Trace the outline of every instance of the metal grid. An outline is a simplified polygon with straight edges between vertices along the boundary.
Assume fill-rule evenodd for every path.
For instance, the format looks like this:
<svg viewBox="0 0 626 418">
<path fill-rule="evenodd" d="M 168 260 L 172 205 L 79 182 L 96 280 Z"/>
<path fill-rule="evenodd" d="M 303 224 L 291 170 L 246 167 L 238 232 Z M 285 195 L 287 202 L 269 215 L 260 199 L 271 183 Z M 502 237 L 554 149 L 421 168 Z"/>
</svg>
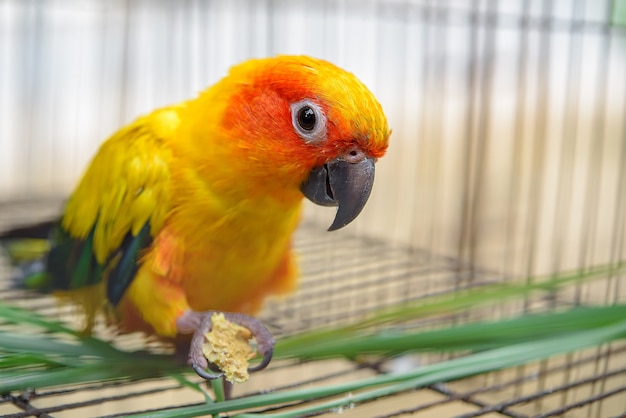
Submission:
<svg viewBox="0 0 626 418">
<path fill-rule="evenodd" d="M 455 259 L 405 247 L 394 247 L 381 240 L 356 237 L 348 233 L 329 234 L 318 224 L 307 222 L 299 230 L 295 240 L 304 273 L 299 291 L 293 297 L 271 301 L 261 316 L 277 338 L 304 330 L 330 324 L 349 323 L 371 310 L 438 293 L 454 292 L 462 286 L 478 286 L 506 279 L 492 272 L 478 270 Z M 405 416 L 419 412 L 421 416 L 502 417 L 558 416 L 589 417 L 618 416 L 626 407 L 626 343 L 586 351 L 515 369 L 410 391 L 358 406 L 355 410 L 342 410 L 342 416 Z M 81 385 L 4 395 L 0 401 L 0 413 L 9 417 L 25 417 L 122 416 L 133 412 L 150 411 L 203 403 L 197 393 L 169 379 Z M 370 363 L 335 360 L 319 363 L 282 361 L 274 363 L 267 371 L 256 375 L 247 383 L 236 387 L 236 396 L 352 380 L 389 370 L 393 363 Z M 72 323 L 76 320 L 70 306 L 61 306 L 52 298 L 10 288 L 8 265 L 2 264 L 0 283 L 0 299 Z M 58 209 L 60 200 L 20 202 L 0 205 L 3 215 L 0 230 L 33 218 L 33 213 L 52 213 Z M 118 344 L 129 347 L 145 342 L 136 335 L 119 337 Z M 408 358 L 416 364 L 442 360 L 438 355 L 424 355 Z M 530 306 L 537 311 L 549 309 L 551 300 L 534 300 Z M 475 317 L 485 317 L 504 310 L 505 306 L 494 306 L 490 312 L 467 313 Z M 465 316 L 436 319 L 437 324 L 466 319 Z M 514 308 L 507 304 L 508 314 L 524 310 L 522 303 Z M 434 325 L 432 321 L 421 324 L 427 327 Z M 289 405 L 277 410 L 289 410 Z"/>
</svg>

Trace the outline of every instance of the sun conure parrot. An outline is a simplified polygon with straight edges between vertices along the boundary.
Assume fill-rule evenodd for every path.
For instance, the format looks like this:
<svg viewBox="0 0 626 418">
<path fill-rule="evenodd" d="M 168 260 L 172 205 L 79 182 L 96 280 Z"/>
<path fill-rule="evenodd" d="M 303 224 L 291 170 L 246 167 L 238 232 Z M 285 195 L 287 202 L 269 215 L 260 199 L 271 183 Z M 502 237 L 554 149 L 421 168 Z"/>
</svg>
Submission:
<svg viewBox="0 0 626 418">
<path fill-rule="evenodd" d="M 299 222 L 303 195 L 318 204 L 339 207 L 329 231 L 343 227 L 358 215 L 368 199 L 374 178 L 374 162 L 386 152 L 390 131 L 380 103 L 355 76 L 325 61 L 304 56 L 280 56 L 273 58 L 249 60 L 232 68 L 228 75 L 194 99 L 149 113 L 121 129 L 104 142 L 66 204 L 60 221 L 4 232 L 4 239 L 42 235 L 42 228 L 51 226 L 50 247 L 40 273 L 34 273 L 40 288 L 71 298 L 86 310 L 88 324 L 93 324 L 95 313 L 103 308 L 113 315 L 121 332 L 142 331 L 168 338 L 193 333 L 188 362 L 198 374 L 209 379 L 219 376 L 206 371 L 208 364 L 199 348 L 211 323 L 209 315 L 216 311 L 230 312 L 228 319 L 249 328 L 264 359 L 255 369 L 266 367 L 274 349 L 271 335 L 253 315 L 268 295 L 293 291 L 297 274 L 291 245 L 292 235 Z"/>
</svg>

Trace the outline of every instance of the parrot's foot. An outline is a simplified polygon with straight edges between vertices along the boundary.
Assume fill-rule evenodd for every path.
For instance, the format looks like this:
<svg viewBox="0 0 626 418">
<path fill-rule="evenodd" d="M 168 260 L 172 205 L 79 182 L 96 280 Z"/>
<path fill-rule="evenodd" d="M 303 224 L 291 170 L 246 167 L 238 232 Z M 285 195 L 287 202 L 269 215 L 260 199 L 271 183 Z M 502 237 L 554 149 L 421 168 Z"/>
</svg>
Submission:
<svg viewBox="0 0 626 418">
<path fill-rule="evenodd" d="M 194 332 L 191 342 L 187 362 L 198 375 L 208 380 L 214 379 L 222 377 L 225 374 L 221 372 L 215 373 L 210 373 L 205 370 L 210 366 L 203 353 L 202 349 L 206 339 L 205 335 L 212 330 L 212 315 L 218 312 L 214 311 L 197 312 L 195 311 L 187 311 L 181 317 L 177 319 L 177 329 L 182 333 Z M 259 320 L 250 316 L 238 313 L 219 312 L 223 314 L 225 319 L 230 322 L 237 324 L 248 329 L 256 341 L 257 351 L 264 357 L 258 365 L 248 368 L 248 372 L 254 372 L 262 370 L 267 367 L 273 357 L 274 340 L 271 334 Z"/>
</svg>

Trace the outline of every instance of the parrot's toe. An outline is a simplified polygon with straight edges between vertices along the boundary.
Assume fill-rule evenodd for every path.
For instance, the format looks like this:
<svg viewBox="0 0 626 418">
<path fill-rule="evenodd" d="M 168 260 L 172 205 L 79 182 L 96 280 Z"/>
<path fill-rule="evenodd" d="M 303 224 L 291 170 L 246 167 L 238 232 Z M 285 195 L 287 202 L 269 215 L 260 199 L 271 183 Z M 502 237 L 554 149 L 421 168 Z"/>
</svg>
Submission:
<svg viewBox="0 0 626 418">
<path fill-rule="evenodd" d="M 222 377 L 225 374 L 221 372 L 212 373 L 207 371 L 209 364 L 203 352 L 203 346 L 206 341 L 205 335 L 212 330 L 212 318 L 216 311 L 199 312 L 187 311 L 184 315 L 185 325 L 189 322 L 197 324 L 191 342 L 188 357 L 188 363 L 199 376 L 205 379 L 210 380 Z M 271 361 L 275 342 L 271 334 L 262 323 L 256 318 L 246 315 L 238 313 L 229 313 L 223 312 L 224 318 L 228 321 L 241 326 L 247 328 L 256 341 L 257 350 L 263 357 L 260 363 L 252 367 L 248 367 L 248 372 L 256 372 L 265 369 Z"/>
</svg>

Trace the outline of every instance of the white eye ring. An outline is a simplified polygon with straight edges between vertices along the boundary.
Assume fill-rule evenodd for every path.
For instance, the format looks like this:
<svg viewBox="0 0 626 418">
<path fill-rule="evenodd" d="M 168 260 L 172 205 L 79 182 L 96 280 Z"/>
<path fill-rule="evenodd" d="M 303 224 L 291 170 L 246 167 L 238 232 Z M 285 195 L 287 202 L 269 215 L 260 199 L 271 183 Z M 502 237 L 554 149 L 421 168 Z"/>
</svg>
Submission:
<svg viewBox="0 0 626 418">
<path fill-rule="evenodd" d="M 327 118 L 318 105 L 307 99 L 291 104 L 292 124 L 297 134 L 307 143 L 314 143 L 323 141 L 326 137 L 326 132 Z"/>
</svg>

